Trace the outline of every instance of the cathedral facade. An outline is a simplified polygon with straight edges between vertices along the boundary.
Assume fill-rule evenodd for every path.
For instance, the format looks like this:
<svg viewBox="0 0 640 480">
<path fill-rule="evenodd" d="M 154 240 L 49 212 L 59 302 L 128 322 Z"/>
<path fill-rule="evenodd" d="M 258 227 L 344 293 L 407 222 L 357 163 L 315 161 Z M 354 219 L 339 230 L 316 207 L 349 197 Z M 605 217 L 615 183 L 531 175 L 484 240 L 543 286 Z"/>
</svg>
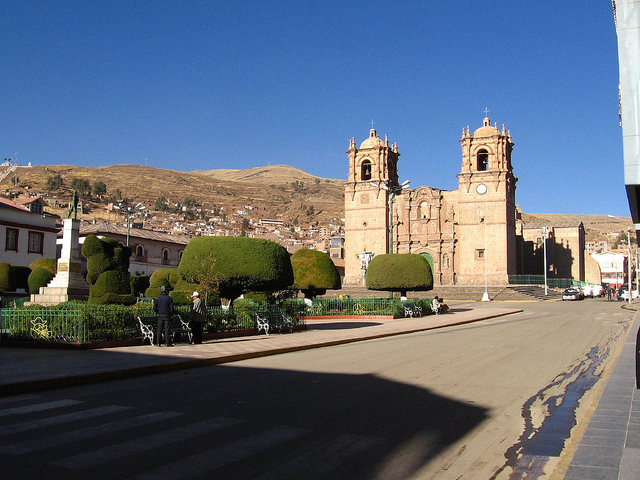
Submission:
<svg viewBox="0 0 640 480">
<path fill-rule="evenodd" d="M 517 273 L 519 254 L 517 250 L 515 193 L 517 179 L 512 172 L 511 155 L 514 144 L 510 132 L 492 125 L 489 118 L 485 116 L 482 126 L 471 133 L 469 126 L 464 129 L 461 137 L 462 160 L 457 190 L 448 191 L 425 186 L 411 189 L 399 184 L 398 175 L 399 150 L 396 144 L 390 144 L 388 138 L 380 139 L 375 129 L 370 130 L 369 137 L 358 146 L 352 137 L 347 153 L 349 160 L 349 174 L 345 189 L 345 284 L 363 284 L 369 261 L 376 255 L 390 253 L 410 253 L 424 255 L 432 267 L 435 285 L 503 285 L 508 283 L 508 276 Z"/>
</svg>

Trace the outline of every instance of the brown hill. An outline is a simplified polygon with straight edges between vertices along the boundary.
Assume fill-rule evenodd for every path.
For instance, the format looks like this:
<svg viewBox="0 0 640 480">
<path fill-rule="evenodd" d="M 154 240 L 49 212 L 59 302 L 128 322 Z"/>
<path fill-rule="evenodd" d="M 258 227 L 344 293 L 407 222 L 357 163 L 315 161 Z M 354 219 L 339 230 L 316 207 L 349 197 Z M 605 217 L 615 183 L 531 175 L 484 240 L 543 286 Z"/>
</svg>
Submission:
<svg viewBox="0 0 640 480">
<path fill-rule="evenodd" d="M 0 189 L 6 193 L 23 193 L 27 191 L 46 195 L 48 178 L 58 173 L 64 180 L 63 188 L 50 194 L 50 198 L 60 198 L 62 203 L 67 202 L 71 195 L 69 186 L 74 178 L 84 179 L 90 182 L 103 181 L 107 186 L 107 198 L 118 189 L 124 197 L 151 207 L 159 197 L 163 196 L 171 203 L 183 203 L 188 198 L 195 198 L 204 208 L 223 207 L 227 215 L 250 206 L 254 207 L 253 214 L 256 218 L 276 218 L 301 225 L 316 222 L 321 226 L 338 223 L 344 215 L 344 180 L 315 177 L 299 169 L 284 165 L 259 167 L 242 170 L 232 169 L 201 170 L 185 172 L 135 165 L 117 165 L 102 167 L 84 167 L 68 165 L 18 167 L 19 189 L 12 186 L 12 175 L 0 182 Z M 632 221 L 629 217 L 613 217 L 605 215 L 537 214 L 522 213 L 522 219 L 528 223 L 546 222 L 559 223 L 582 221 L 585 226 L 587 241 L 606 240 L 609 232 L 625 232 Z M 100 209 L 97 204 L 92 213 L 98 219 Z"/>
<path fill-rule="evenodd" d="M 343 201 L 344 181 L 315 177 L 299 169 L 282 165 L 239 170 L 216 170 L 185 172 L 135 165 L 117 165 L 102 167 L 85 167 L 69 165 L 49 165 L 51 166 L 18 167 L 19 189 L 11 185 L 12 176 L 0 182 L 0 188 L 9 193 L 28 191 L 45 195 L 47 191 L 47 179 L 59 173 L 65 183 L 60 190 L 51 192 L 50 198 L 69 199 L 71 194 L 70 184 L 75 178 L 86 180 L 91 184 L 99 180 L 107 184 L 107 198 L 118 190 L 122 193 L 122 197 L 151 206 L 163 195 L 171 204 L 184 203 L 186 198 L 194 198 L 205 208 L 224 207 L 224 212 L 229 215 L 248 206 L 253 207 L 256 218 L 277 218 L 301 224 L 318 222 L 319 226 L 337 222 L 343 215 Z"/>
</svg>

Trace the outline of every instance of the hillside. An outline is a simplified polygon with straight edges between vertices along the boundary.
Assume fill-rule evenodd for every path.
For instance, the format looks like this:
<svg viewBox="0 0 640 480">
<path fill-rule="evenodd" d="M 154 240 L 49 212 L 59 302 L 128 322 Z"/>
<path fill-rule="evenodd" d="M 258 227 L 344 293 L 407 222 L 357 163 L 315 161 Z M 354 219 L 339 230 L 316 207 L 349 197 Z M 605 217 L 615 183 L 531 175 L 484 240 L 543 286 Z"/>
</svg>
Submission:
<svg viewBox="0 0 640 480">
<path fill-rule="evenodd" d="M 199 170 L 191 172 L 184 172 L 137 165 L 117 165 L 102 167 L 83 167 L 68 165 L 49 165 L 51 166 L 18 167 L 19 189 L 15 189 L 11 184 L 12 176 L 0 182 L 0 190 L 7 194 L 28 191 L 43 194 L 47 193 L 47 179 L 58 173 L 64 180 L 63 188 L 51 194 L 50 199 L 60 198 L 61 203 L 68 202 L 71 195 L 69 186 L 74 178 L 85 179 L 90 182 L 103 181 L 107 186 L 107 198 L 118 189 L 124 197 L 152 206 L 163 195 L 171 203 L 183 203 L 188 198 L 195 198 L 200 205 L 210 208 L 223 206 L 225 212 L 231 213 L 252 205 L 255 218 L 278 218 L 288 222 L 303 224 L 317 222 L 320 227 L 339 222 L 344 215 L 344 180 L 316 177 L 294 167 L 279 165 L 252 168 L 243 170 L 233 169 Z M 587 241 L 606 240 L 606 234 L 612 231 L 625 232 L 632 221 L 629 217 L 612 217 L 603 215 L 538 214 L 522 213 L 522 219 L 528 223 L 549 222 L 558 223 L 582 221 L 585 227 Z M 92 212 L 92 217 L 101 218 L 100 209 L 97 205 Z"/>
<path fill-rule="evenodd" d="M 69 186 L 75 178 L 87 180 L 92 184 L 96 181 L 103 181 L 107 187 L 107 197 L 119 190 L 123 196 L 151 207 L 157 199 L 163 196 L 171 203 L 183 203 L 188 198 L 195 198 L 200 205 L 211 208 L 222 206 L 228 214 L 252 205 L 258 218 L 281 218 L 288 221 L 303 223 L 317 222 L 321 225 L 329 224 L 342 217 L 344 181 L 315 177 L 295 168 L 282 165 L 241 170 L 216 170 L 185 172 L 135 165 L 116 165 L 104 167 L 84 167 L 68 165 L 48 165 L 50 166 L 19 167 L 16 173 L 21 193 L 25 190 L 40 193 L 47 193 L 47 179 L 58 173 L 64 180 L 63 188 L 52 193 L 51 198 L 69 199 L 71 194 Z M 15 192 L 10 177 L 0 182 L 0 190 Z"/>
</svg>

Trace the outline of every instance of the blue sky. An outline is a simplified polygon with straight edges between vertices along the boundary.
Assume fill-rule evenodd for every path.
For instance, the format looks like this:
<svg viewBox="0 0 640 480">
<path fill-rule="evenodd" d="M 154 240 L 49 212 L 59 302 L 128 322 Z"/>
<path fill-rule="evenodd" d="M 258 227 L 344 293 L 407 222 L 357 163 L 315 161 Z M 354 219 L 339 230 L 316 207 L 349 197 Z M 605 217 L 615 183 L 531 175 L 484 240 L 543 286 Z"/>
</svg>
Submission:
<svg viewBox="0 0 640 480">
<path fill-rule="evenodd" d="M 0 92 L 0 158 L 17 156 L 19 163 L 101 166 L 130 163 L 185 171 L 287 164 L 321 177 L 347 179 L 349 138 L 355 137 L 358 144 L 368 136 L 372 118 L 379 135 L 399 144 L 401 180 L 411 180 L 412 189 L 422 185 L 455 190 L 461 163 L 460 136 L 468 124 L 472 131 L 481 126 L 486 107 L 492 122 L 510 129 L 515 143 L 513 155 L 514 174 L 519 178 L 516 201 L 526 213 L 556 213 L 629 215 L 623 176 L 622 132 L 618 122 L 618 76 L 617 43 L 611 4 L 609 0 L 540 2 L 520 1 L 288 1 L 89 1 L 5 0 L 0 4 L 0 47 L 3 76 Z"/>
</svg>

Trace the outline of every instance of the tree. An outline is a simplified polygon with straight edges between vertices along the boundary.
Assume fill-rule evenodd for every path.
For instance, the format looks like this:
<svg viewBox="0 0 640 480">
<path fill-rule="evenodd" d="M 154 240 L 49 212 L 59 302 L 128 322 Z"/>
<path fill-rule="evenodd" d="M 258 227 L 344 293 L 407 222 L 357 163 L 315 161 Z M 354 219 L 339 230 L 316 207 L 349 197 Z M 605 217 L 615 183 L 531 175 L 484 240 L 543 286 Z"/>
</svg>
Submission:
<svg viewBox="0 0 640 480">
<path fill-rule="evenodd" d="M 106 194 L 107 190 L 106 184 L 102 181 L 95 181 L 93 184 L 92 191 L 93 195 L 94 195 L 99 198 Z"/>
<path fill-rule="evenodd" d="M 294 281 L 293 288 L 301 290 L 306 298 L 313 298 L 319 295 L 325 294 L 327 289 L 341 289 L 341 280 L 338 271 L 330 257 L 325 253 L 320 251 L 308 249 L 300 249 L 293 254 L 291 261 L 294 274 Z"/>
<path fill-rule="evenodd" d="M 60 174 L 56 174 L 48 177 L 47 182 L 47 190 L 50 191 L 56 190 L 62 187 L 62 186 L 64 182 Z"/>
<path fill-rule="evenodd" d="M 293 272 L 289 255 L 285 248 L 273 241 L 243 237 L 219 237 L 203 236 L 192 239 L 184 250 L 178 269 L 182 277 L 188 282 L 197 282 L 204 285 L 204 278 L 220 296 L 232 302 L 243 293 L 251 291 L 273 292 L 288 288 L 293 282 Z"/>
<path fill-rule="evenodd" d="M 433 289 L 433 275 L 429 264 L 426 258 L 421 255 L 413 254 L 382 254 L 374 257 L 369 264 L 366 274 L 366 287 L 371 290 L 394 291 L 400 291 L 402 296 L 406 296 L 406 291 L 425 291 Z"/>
<path fill-rule="evenodd" d="M 166 211 L 167 207 L 167 200 L 163 195 L 156 200 L 154 205 L 154 209 L 160 211 Z"/>
<path fill-rule="evenodd" d="M 80 195 L 83 196 L 90 194 L 91 190 L 90 184 L 88 180 L 82 179 L 74 178 L 70 185 L 71 189 L 77 190 Z"/>
</svg>

